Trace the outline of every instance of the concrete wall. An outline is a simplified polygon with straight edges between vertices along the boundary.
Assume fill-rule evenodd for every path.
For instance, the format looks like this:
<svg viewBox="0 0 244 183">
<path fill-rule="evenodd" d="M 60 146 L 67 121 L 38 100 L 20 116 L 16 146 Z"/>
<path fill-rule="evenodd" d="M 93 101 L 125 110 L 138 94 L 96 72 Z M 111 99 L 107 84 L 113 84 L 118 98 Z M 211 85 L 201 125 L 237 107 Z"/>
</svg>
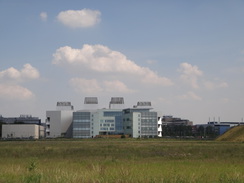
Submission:
<svg viewBox="0 0 244 183">
<path fill-rule="evenodd" d="M 72 137 L 72 124 L 73 112 L 72 110 L 68 110 L 66 111 L 46 111 L 46 116 L 48 120 L 49 118 L 50 128 L 50 135 L 48 136 L 46 136 L 51 138 L 62 137 Z"/>
<path fill-rule="evenodd" d="M 141 136 L 140 133 L 141 135 L 141 113 L 137 112 L 134 112 L 132 113 L 133 117 L 133 132 L 132 136 L 133 138 L 137 138 Z M 140 118 L 140 122 L 139 120 Z"/>
<path fill-rule="evenodd" d="M 2 127 L 2 138 L 31 138 L 38 139 L 40 136 L 40 131 L 43 131 L 43 127 L 38 125 L 32 124 L 3 124 Z"/>
</svg>

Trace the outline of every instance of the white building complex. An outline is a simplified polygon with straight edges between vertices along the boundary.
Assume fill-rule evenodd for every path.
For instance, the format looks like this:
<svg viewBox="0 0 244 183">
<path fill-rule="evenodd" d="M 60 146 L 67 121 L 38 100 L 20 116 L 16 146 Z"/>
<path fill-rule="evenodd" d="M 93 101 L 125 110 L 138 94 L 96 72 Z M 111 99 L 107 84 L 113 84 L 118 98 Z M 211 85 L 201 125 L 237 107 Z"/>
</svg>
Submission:
<svg viewBox="0 0 244 183">
<path fill-rule="evenodd" d="M 84 101 L 84 108 L 81 110 L 75 111 L 74 112 L 70 102 L 57 102 L 57 110 L 53 111 L 47 111 L 46 114 L 46 129 L 47 137 L 53 138 L 58 137 L 81 138 L 91 138 L 96 137 L 100 135 L 127 135 L 135 138 L 140 137 L 158 137 L 158 127 L 157 112 L 152 112 L 151 102 L 138 102 L 137 105 L 132 108 L 124 108 L 124 97 L 112 97 L 108 109 L 104 108 L 100 109 L 98 107 L 98 101 L 97 97 L 86 97 Z"/>
</svg>

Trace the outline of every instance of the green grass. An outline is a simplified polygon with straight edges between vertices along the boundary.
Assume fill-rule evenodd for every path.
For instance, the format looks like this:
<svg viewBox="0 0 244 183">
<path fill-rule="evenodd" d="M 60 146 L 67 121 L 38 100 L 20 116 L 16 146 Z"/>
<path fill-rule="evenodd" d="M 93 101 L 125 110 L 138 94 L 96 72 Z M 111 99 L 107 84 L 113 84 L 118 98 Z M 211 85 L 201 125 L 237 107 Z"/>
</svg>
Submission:
<svg viewBox="0 0 244 183">
<path fill-rule="evenodd" d="M 46 183 L 63 183 L 74 183 L 81 182 L 88 183 L 92 182 L 97 183 L 114 182 L 119 183 L 138 182 L 164 182 L 175 183 L 194 182 L 199 183 L 204 182 L 244 182 L 244 143 L 239 142 L 231 143 L 227 142 L 205 141 L 178 141 L 158 139 L 148 139 L 142 140 L 138 139 L 90 139 L 88 140 L 76 140 L 24 141 L 0 141 L 0 183 L 11 182 L 22 182 L 31 183 L 35 182 Z"/>
<path fill-rule="evenodd" d="M 223 134 L 223 135 L 220 136 L 215 140 L 220 141 L 230 141 L 235 142 L 233 141 L 238 142 L 238 141 L 240 142 L 244 142 L 244 125 L 240 125 L 242 126 L 237 126 L 230 129 Z"/>
</svg>

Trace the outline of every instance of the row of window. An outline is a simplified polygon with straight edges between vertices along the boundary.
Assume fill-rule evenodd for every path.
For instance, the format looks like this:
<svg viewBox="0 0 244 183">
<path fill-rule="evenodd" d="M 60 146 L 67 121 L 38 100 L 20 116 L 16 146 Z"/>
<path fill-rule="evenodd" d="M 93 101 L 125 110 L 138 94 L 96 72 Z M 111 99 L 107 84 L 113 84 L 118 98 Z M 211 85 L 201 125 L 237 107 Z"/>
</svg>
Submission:
<svg viewBox="0 0 244 183">
<path fill-rule="evenodd" d="M 101 128 L 102 126 L 105 127 L 111 127 L 109 126 L 113 127 L 116 125 L 113 124 L 100 124 Z"/>
<path fill-rule="evenodd" d="M 90 128 L 73 128 L 73 130 L 81 131 L 84 130 L 90 130 Z"/>
<path fill-rule="evenodd" d="M 90 119 L 74 119 L 73 122 L 75 123 L 79 123 L 90 122 Z"/>
<path fill-rule="evenodd" d="M 109 128 L 101 127 L 100 130 L 103 131 L 114 131 L 116 129 L 112 127 Z"/>
</svg>

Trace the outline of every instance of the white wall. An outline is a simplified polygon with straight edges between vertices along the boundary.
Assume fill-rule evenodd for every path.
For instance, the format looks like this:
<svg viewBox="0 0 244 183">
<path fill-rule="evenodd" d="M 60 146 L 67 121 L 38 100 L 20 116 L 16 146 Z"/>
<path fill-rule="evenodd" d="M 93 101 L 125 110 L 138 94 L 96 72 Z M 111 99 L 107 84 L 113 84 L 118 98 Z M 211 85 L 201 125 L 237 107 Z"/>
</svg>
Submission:
<svg viewBox="0 0 244 183">
<path fill-rule="evenodd" d="M 69 136 L 67 137 L 72 137 L 72 134 L 68 134 L 71 133 L 72 133 L 72 129 L 69 129 L 70 128 L 72 124 L 73 112 L 72 110 L 69 110 L 65 111 L 46 111 L 46 118 L 50 118 L 49 122 L 50 124 L 50 134 L 48 137 L 54 138 L 58 137 L 62 137 L 62 134 L 65 134 Z M 70 132 L 68 131 L 70 130 Z"/>
<path fill-rule="evenodd" d="M 2 138 L 28 138 L 33 137 L 31 138 L 38 139 L 39 137 L 39 125 L 31 124 L 3 124 L 2 127 Z"/>
<path fill-rule="evenodd" d="M 135 138 L 137 138 L 141 135 L 137 132 L 140 131 L 141 133 L 141 127 L 140 129 L 141 124 L 141 113 L 137 112 L 133 112 L 132 115 L 133 113 L 133 129 L 132 127 L 133 131 L 132 137 Z M 140 124 L 140 125 L 138 124 L 139 122 Z M 140 122 L 139 120 L 140 117 Z"/>
</svg>

